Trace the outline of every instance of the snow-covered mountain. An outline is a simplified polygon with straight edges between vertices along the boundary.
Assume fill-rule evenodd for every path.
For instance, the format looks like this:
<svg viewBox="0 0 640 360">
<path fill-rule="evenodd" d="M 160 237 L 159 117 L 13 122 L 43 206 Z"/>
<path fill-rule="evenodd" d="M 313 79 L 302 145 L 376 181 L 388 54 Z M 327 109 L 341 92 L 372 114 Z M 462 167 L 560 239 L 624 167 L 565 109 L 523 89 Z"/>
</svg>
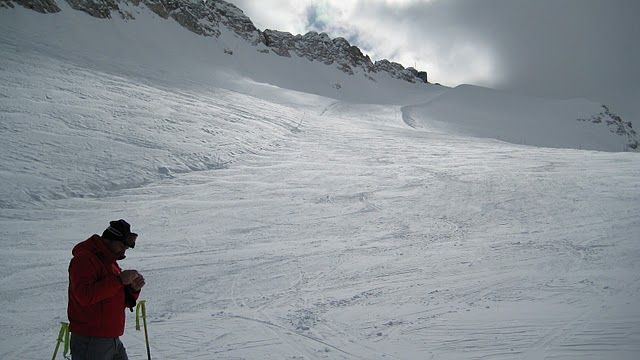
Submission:
<svg viewBox="0 0 640 360">
<path fill-rule="evenodd" d="M 403 110 L 404 119 L 409 125 L 437 131 L 497 139 L 513 143 L 550 147 L 565 147 L 579 149 L 598 149 L 612 151 L 637 151 L 640 138 L 629 121 L 625 121 L 613 112 L 605 105 L 600 105 L 584 99 L 557 100 L 514 95 L 475 86 L 462 85 L 426 102 L 407 106 Z"/>
<path fill-rule="evenodd" d="M 411 82 L 417 81 L 427 83 L 427 73 L 410 68 L 405 69 L 402 65 L 385 60 L 376 61 L 375 65 L 368 56 L 364 55 L 358 47 L 350 45 L 344 38 L 331 39 L 327 34 L 314 32 L 295 36 L 289 33 L 271 30 L 259 31 L 239 8 L 223 0 L 193 1 L 189 0 L 144 0 L 140 1 L 116 0 L 66 0 L 73 9 L 83 11 L 96 18 L 111 18 L 112 14 L 127 20 L 135 20 L 135 13 L 127 9 L 130 5 L 145 6 L 164 19 L 170 18 L 194 33 L 205 36 L 220 37 L 224 27 L 254 45 L 260 45 L 258 51 L 266 53 L 270 51 L 281 56 L 290 57 L 291 51 L 300 57 L 330 65 L 335 63 L 340 70 L 352 75 L 355 68 L 366 73 L 384 72 L 393 77 Z M 12 1 L 29 9 L 42 13 L 55 13 L 61 11 L 55 0 L 5 0 L 0 6 L 13 7 Z M 227 53 L 232 54 L 232 50 L 226 49 Z"/>
<path fill-rule="evenodd" d="M 208 40 L 182 47 L 189 53 L 200 53 L 207 57 L 210 64 L 198 64 L 219 69 L 230 66 L 240 74 L 259 82 L 269 83 L 282 87 L 350 101 L 400 103 L 410 106 L 405 110 L 405 119 L 409 125 L 454 132 L 464 135 L 494 138 L 509 142 L 539 146 L 564 147 L 610 151 L 636 151 L 640 140 L 629 119 L 623 119 L 607 106 L 582 99 L 566 100 L 541 99 L 512 95 L 478 87 L 462 87 L 451 89 L 428 85 L 427 74 L 386 60 L 373 62 L 357 48 L 342 38 L 331 39 L 328 35 L 311 32 L 304 35 L 295 35 L 274 30 L 259 30 L 239 8 L 225 1 L 155 0 L 137 1 L 115 0 L 71 0 L 60 3 L 99 19 L 102 26 L 109 19 L 112 26 L 119 20 L 117 27 L 126 28 L 131 24 L 146 23 L 154 15 L 176 23 L 188 30 Z M 5 0 L 0 6 L 12 9 L 16 4 L 43 14 L 52 14 L 62 11 L 56 0 Z M 175 44 L 173 31 L 165 34 L 167 26 L 161 26 L 163 30 L 148 41 L 156 43 Z M 143 43 L 143 37 L 117 40 L 113 47 L 128 47 L 127 42 Z M 415 87 L 407 94 L 408 86 L 384 80 L 388 78 L 398 79 L 424 86 Z M 97 35 L 95 39 L 83 39 L 87 48 L 100 47 L 96 39 L 109 36 Z M 178 62 L 191 63 L 193 58 L 178 59 L 173 56 Z M 579 121 L 604 116 L 603 121 Z M 435 100 L 425 94 L 443 93 Z M 95 50 L 110 53 L 110 47 Z M 428 109 L 425 115 L 418 109 Z M 220 59 L 221 52 L 228 59 Z M 317 66 L 299 60 L 305 59 Z M 337 69 L 350 77 L 337 73 Z M 603 105 L 607 110 L 601 114 Z M 111 26 L 110 31 L 119 31 Z M 219 83 L 220 76 L 214 76 Z"/>
<path fill-rule="evenodd" d="M 467 85 L 451 88 L 430 84 L 348 62 L 360 56 L 343 52 L 329 64 L 333 45 L 348 52 L 345 44 L 316 33 L 298 36 L 258 30 L 238 11 L 225 10 L 222 2 L 189 5 L 185 2 L 66 2 L 3 1 L 0 11 L 0 334 L 0 359 L 50 359 L 61 322 L 66 320 L 67 267 L 73 245 L 105 227 L 110 219 L 127 218 L 141 237 L 122 265 L 143 272 L 153 359 L 545 359 L 636 359 L 640 353 L 640 244 L 640 156 L 631 148 L 637 139 L 631 119 L 620 119 L 612 108 L 584 99 L 560 100 L 525 97 Z M 131 359 L 146 358 L 144 337 L 135 331 L 129 314 L 124 339 Z"/>
</svg>

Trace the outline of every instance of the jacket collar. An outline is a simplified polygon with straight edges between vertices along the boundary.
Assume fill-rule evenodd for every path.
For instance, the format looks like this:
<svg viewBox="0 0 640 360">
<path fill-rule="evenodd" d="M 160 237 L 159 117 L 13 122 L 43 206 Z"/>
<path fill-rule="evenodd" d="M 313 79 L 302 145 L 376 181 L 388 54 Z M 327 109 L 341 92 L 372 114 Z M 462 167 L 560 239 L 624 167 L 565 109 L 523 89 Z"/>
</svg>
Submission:
<svg viewBox="0 0 640 360">
<path fill-rule="evenodd" d="M 83 253 L 89 253 L 93 254 L 97 257 L 102 261 L 106 263 L 114 262 L 117 260 L 115 256 L 107 246 L 102 238 L 99 235 L 95 234 L 86 240 L 76 245 L 71 253 L 75 256 L 79 255 Z"/>
</svg>

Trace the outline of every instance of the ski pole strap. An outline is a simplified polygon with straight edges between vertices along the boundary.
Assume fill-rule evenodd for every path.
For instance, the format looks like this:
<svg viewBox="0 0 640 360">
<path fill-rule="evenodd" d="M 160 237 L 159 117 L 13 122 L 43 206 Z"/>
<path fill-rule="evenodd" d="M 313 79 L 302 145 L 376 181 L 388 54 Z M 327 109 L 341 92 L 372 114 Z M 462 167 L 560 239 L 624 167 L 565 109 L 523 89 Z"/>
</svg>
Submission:
<svg viewBox="0 0 640 360">
<path fill-rule="evenodd" d="M 151 360 L 150 348 L 149 343 L 147 327 L 146 314 L 146 301 L 140 300 L 136 307 L 136 330 L 139 331 L 141 330 L 140 323 L 140 315 L 142 315 L 142 320 L 143 320 L 145 340 L 147 353 L 147 360 Z"/>
<path fill-rule="evenodd" d="M 70 350 L 69 341 L 70 337 L 69 324 L 65 322 L 61 322 L 61 326 L 57 340 L 56 345 L 52 359 L 55 360 L 58 351 L 60 346 L 60 344 L 64 344 L 63 351 L 63 356 L 65 359 L 69 359 L 68 354 L 70 354 L 69 348 Z"/>
<path fill-rule="evenodd" d="M 140 316 L 142 313 L 142 317 L 146 322 L 146 304 L 145 306 L 146 301 L 144 300 L 140 300 L 142 301 L 139 301 L 136 307 L 136 329 L 137 331 L 141 331 L 140 322 Z"/>
</svg>

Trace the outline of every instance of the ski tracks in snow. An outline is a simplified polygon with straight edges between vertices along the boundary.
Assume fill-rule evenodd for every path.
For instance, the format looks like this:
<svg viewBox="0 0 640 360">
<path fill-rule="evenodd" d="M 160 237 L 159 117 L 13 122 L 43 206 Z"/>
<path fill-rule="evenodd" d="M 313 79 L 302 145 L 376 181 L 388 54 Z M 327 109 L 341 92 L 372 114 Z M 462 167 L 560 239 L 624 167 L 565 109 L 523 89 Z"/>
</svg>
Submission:
<svg viewBox="0 0 640 360">
<path fill-rule="evenodd" d="M 400 108 L 336 103 L 299 121 L 300 112 L 256 101 L 231 105 L 235 115 L 224 120 L 239 131 L 234 144 L 246 148 L 239 133 L 255 125 L 255 140 L 269 151 L 256 148 L 222 170 L 177 174 L 141 188 L 125 189 L 118 195 L 95 199 L 63 199 L 36 213 L 7 212 L 2 218 L 4 239 L 33 239 L 33 243 L 18 243 L 20 248 L 52 243 L 43 236 L 64 228 L 65 243 L 58 245 L 55 262 L 63 273 L 75 235 L 123 213 L 141 228 L 141 244 L 124 264 L 139 267 L 149 281 L 143 296 L 148 299 L 153 351 L 157 359 L 210 358 L 246 359 L 519 358 L 538 355 L 575 357 L 589 351 L 613 351 L 616 344 L 626 355 L 636 351 L 633 341 L 640 336 L 640 316 L 633 306 L 639 298 L 637 276 L 638 245 L 632 240 L 638 233 L 640 167 L 634 154 L 607 154 L 515 146 L 487 140 L 456 137 L 410 129 L 403 123 Z M 40 321 L 52 308 L 36 296 L 45 292 L 38 277 L 27 270 L 14 271 L 3 269 L 4 333 L 52 332 L 33 325 L 20 326 L 22 294 L 30 295 Z M 192 102 L 206 102 L 183 94 L 171 103 L 188 120 L 203 119 Z M 133 355 L 142 355 L 140 338 L 128 328 L 126 338 Z M 206 107 L 214 113 L 239 98 L 229 93 Z M 36 254 L 33 261 L 16 250 L 12 253 L 29 265 L 45 264 L 46 255 Z M 54 281 L 50 291 L 57 302 L 64 302 L 64 287 Z M 201 122 L 204 136 L 223 136 L 207 121 Z M 37 280 L 35 284 L 13 287 L 12 276 Z M 24 350 L 24 345 L 8 342 L 6 355 Z M 31 349 L 42 357 L 49 353 L 49 345 Z M 161 121 L 158 125 L 174 132 L 172 121 Z M 58 212 L 65 214 L 69 224 L 59 219 Z M 275 134 L 274 142 L 260 134 Z M 18 261 L 5 255 L 8 265 Z M 619 302 L 623 313 L 614 310 Z"/>
</svg>

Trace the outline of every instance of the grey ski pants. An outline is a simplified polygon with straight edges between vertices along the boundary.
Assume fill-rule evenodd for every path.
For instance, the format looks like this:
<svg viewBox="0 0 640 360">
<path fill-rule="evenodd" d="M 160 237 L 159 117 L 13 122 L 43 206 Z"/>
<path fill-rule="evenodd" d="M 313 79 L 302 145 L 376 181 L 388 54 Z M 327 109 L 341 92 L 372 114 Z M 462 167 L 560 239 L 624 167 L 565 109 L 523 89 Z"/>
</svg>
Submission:
<svg viewBox="0 0 640 360">
<path fill-rule="evenodd" d="M 70 345 L 72 360 L 128 360 L 126 350 L 118 337 L 113 338 L 95 337 L 90 337 L 78 335 L 71 333 Z"/>
</svg>

